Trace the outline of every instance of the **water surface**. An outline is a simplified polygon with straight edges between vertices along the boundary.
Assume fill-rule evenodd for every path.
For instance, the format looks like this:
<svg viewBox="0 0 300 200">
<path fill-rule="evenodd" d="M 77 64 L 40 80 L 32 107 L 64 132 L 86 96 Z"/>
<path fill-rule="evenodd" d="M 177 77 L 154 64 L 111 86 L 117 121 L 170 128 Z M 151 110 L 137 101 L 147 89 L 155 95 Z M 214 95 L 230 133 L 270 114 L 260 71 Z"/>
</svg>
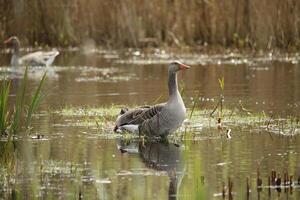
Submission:
<svg viewBox="0 0 300 200">
<path fill-rule="evenodd" d="M 69 198 L 98 199 L 181 199 L 222 199 L 223 181 L 227 187 L 228 178 L 233 179 L 233 199 L 246 199 L 246 180 L 249 176 L 251 190 L 249 199 L 300 199 L 299 188 L 294 187 L 293 191 L 278 191 L 272 189 L 270 198 L 266 187 L 260 192 L 256 189 L 257 167 L 266 186 L 267 179 L 273 169 L 282 175 L 286 170 L 297 180 L 300 174 L 299 149 L 300 140 L 298 136 L 285 137 L 237 127 L 232 129 L 232 139 L 227 139 L 215 126 L 203 129 L 197 136 L 197 140 L 171 141 L 167 144 L 136 141 L 129 142 L 121 139 L 105 139 L 100 135 L 112 133 L 112 127 L 104 131 L 78 125 L 70 125 L 67 118 L 51 111 L 66 107 L 81 106 L 101 107 L 113 105 L 133 105 L 151 104 L 161 95 L 160 102 L 167 99 L 167 64 L 171 58 L 180 58 L 193 67 L 189 70 L 180 73 L 178 77 L 187 107 L 191 108 L 196 97 L 200 100 L 197 109 L 212 109 L 217 103 L 220 92 L 218 80 L 221 76 L 225 78 L 224 105 L 232 109 L 238 107 L 240 101 L 249 110 L 254 113 L 262 112 L 271 113 L 275 116 L 290 116 L 299 117 L 300 95 L 300 72 L 298 55 L 285 55 L 277 56 L 263 55 L 257 56 L 229 54 L 208 56 L 197 54 L 174 55 L 159 51 L 147 56 L 139 51 L 120 52 L 116 51 L 96 51 L 86 55 L 79 51 L 67 51 L 61 53 L 51 68 L 29 68 L 30 89 L 36 87 L 44 72 L 47 71 L 48 77 L 45 87 L 47 95 L 39 111 L 39 115 L 33 120 L 33 134 L 43 135 L 43 140 L 31 139 L 15 142 L 22 150 L 16 151 L 16 163 L 13 172 L 15 179 L 10 183 L 3 181 L 0 191 L 1 197 L 65 199 Z M 11 96 L 12 102 L 17 87 L 24 72 L 24 67 L 14 68 L 7 66 L 9 58 L 8 54 L 1 54 L 0 78 L 6 77 L 12 81 L 13 85 Z M 86 117 L 79 117 L 77 121 L 84 121 Z"/>
</svg>

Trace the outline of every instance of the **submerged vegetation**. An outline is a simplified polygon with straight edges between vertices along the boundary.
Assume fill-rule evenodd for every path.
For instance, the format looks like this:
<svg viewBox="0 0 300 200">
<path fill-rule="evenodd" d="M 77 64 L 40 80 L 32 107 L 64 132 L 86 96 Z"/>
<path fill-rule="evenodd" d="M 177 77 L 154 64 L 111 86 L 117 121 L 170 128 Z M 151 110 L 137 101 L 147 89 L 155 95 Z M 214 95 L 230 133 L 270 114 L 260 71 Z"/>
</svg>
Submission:
<svg viewBox="0 0 300 200">
<path fill-rule="evenodd" d="M 187 45 L 191 46 L 200 45 L 214 45 L 228 47 L 264 49 L 281 48 L 299 48 L 300 12 L 300 1 L 264 0 L 244 1 L 230 0 L 226 1 L 204 0 L 193 0 L 188 2 L 175 0 L 134 1 L 118 1 L 92 0 L 87 3 L 83 1 L 65 1 L 55 0 L 42 2 L 38 0 L 26 1 L 14 1 L 0 0 L 0 39 L 13 34 L 21 37 L 22 41 L 30 45 L 41 44 L 65 46 L 83 44 L 88 37 L 100 44 L 109 46 L 128 47 L 160 46 L 164 45 L 180 47 Z"/>
</svg>

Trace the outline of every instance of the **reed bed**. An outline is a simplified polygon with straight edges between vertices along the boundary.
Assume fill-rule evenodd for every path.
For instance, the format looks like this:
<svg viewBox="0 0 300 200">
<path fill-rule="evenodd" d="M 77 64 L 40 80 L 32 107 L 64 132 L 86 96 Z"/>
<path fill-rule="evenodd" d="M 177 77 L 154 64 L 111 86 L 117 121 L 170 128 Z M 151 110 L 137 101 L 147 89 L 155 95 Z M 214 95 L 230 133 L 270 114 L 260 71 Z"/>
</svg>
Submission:
<svg viewBox="0 0 300 200">
<path fill-rule="evenodd" d="M 211 0 L 192 0 L 188 1 L 172 0 L 154 0 L 150 1 L 136 0 L 118 0 L 114 1 L 96 0 L 75 0 L 63 1 L 59 0 L 45 1 L 34 0 L 26 1 L 18 1 L 0 0 L 0 40 L 10 35 L 18 35 L 28 45 L 66 46 L 84 44 L 87 39 L 92 39 L 98 44 L 110 47 L 129 47 L 160 46 L 173 46 L 177 47 L 192 46 L 204 46 L 209 45 L 226 47 L 260 49 L 285 48 L 297 49 L 300 45 L 299 37 L 300 23 L 300 2 L 296 0 L 283 1 L 279 0 L 232 0 L 225 1 Z"/>
</svg>

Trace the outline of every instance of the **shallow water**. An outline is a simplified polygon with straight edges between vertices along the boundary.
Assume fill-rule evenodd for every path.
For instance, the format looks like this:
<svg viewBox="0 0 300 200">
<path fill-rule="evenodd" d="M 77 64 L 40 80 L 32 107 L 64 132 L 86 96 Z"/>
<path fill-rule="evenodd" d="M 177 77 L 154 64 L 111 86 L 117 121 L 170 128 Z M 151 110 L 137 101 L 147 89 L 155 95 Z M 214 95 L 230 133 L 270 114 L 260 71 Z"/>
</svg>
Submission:
<svg viewBox="0 0 300 200">
<path fill-rule="evenodd" d="M 217 103 L 220 93 L 218 78 L 225 77 L 225 106 L 232 108 L 238 107 L 240 101 L 251 112 L 271 112 L 275 116 L 299 116 L 300 98 L 300 69 L 298 55 L 242 55 L 229 53 L 224 55 L 174 54 L 158 51 L 148 55 L 138 51 L 117 52 L 100 50 L 84 54 L 79 51 L 70 51 L 62 52 L 55 62 L 55 66 L 48 68 L 29 68 L 30 89 L 36 87 L 44 72 L 48 74 L 45 89 L 47 96 L 33 122 L 33 134 L 43 135 L 43 139 L 30 139 L 23 141 L 17 140 L 15 144 L 23 150 L 16 152 L 16 163 L 13 172 L 15 178 L 10 184 L 3 180 L 0 192 L 0 197 L 7 198 L 12 195 L 21 198 L 35 198 L 64 199 L 68 198 L 99 199 L 165 199 L 178 197 L 178 199 L 222 199 L 223 182 L 227 185 L 228 177 L 233 180 L 233 199 L 247 199 L 246 190 L 246 180 L 249 176 L 251 190 L 249 199 L 300 199 L 300 188 L 294 187 L 293 190 L 279 192 L 272 188 L 270 198 L 266 187 L 260 192 L 256 189 L 257 167 L 264 185 L 267 185 L 267 179 L 273 169 L 282 175 L 286 169 L 296 182 L 300 174 L 299 149 L 300 140 L 298 136 L 286 137 L 259 132 L 255 130 L 250 131 L 235 127 L 232 131 L 232 139 L 227 139 L 215 128 L 203 129 L 197 136 L 197 140 L 171 141 L 167 144 L 133 142 L 129 143 L 115 137 L 108 139 L 100 136 L 104 134 L 111 134 L 111 129 L 100 131 L 94 128 L 68 123 L 70 119 L 48 110 L 59 110 L 67 106 L 89 106 L 100 107 L 112 105 L 130 105 L 151 104 L 161 95 L 160 102 L 167 98 L 166 84 L 167 78 L 166 63 L 173 58 L 181 58 L 187 63 L 192 65 L 191 69 L 179 74 L 179 82 L 184 91 L 184 100 L 190 109 L 196 96 L 200 101 L 197 105 L 201 109 L 212 109 Z M 14 68 L 7 66 L 9 59 L 8 54 L 2 54 L 0 61 L 0 78 L 6 77 L 12 80 L 13 86 L 11 96 L 13 101 L 17 85 L 24 72 L 24 67 Z M 86 120 L 83 115 L 75 120 L 82 121 Z"/>
</svg>

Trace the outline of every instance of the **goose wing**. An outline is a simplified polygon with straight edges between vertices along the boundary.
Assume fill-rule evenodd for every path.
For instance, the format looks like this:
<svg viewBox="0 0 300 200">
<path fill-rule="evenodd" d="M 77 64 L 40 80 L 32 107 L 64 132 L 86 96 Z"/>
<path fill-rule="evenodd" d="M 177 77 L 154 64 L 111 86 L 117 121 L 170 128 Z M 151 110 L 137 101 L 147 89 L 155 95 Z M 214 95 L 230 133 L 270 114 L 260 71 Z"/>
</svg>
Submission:
<svg viewBox="0 0 300 200">
<path fill-rule="evenodd" d="M 141 124 L 146 120 L 150 119 L 155 116 L 161 111 L 165 104 L 157 104 L 159 105 L 149 106 L 145 106 L 141 107 L 131 110 L 126 111 L 122 110 L 120 115 L 119 115 L 117 119 L 116 124 L 115 130 L 119 128 L 118 127 L 125 125 L 137 125 Z"/>
<path fill-rule="evenodd" d="M 144 107 L 140 108 L 144 111 L 135 113 L 135 114 L 131 120 L 131 121 L 127 122 L 130 124 L 140 124 L 147 120 L 152 118 L 159 114 L 164 106 L 164 104 L 159 104 L 151 107 Z"/>
<path fill-rule="evenodd" d="M 26 55 L 20 58 L 20 62 L 23 64 L 36 65 L 44 66 L 48 66 L 52 64 L 56 56 L 60 54 L 59 53 L 57 50 L 47 52 L 39 51 L 32 53 Z"/>
</svg>

